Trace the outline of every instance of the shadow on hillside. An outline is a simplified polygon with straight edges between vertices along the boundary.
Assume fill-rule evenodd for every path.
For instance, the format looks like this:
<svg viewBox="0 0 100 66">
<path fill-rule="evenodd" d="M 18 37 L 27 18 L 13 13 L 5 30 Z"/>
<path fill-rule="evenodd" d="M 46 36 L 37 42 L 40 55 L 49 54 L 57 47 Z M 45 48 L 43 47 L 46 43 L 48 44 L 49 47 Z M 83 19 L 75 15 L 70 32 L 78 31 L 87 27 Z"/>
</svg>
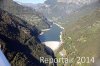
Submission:
<svg viewBox="0 0 100 66">
<path fill-rule="evenodd" d="M 28 63 L 28 66 L 33 66 L 34 65 L 34 66 L 46 66 L 47 65 L 39 62 L 41 62 L 31 55 L 31 52 L 33 52 L 29 49 L 28 46 L 23 45 L 19 41 L 16 40 L 13 40 L 6 37 L 7 37 L 0 34 L 0 39 L 3 40 L 6 43 L 6 46 L 8 48 L 7 51 L 9 51 L 9 54 L 10 52 L 14 52 L 17 53 L 17 52 L 20 52 L 26 55 L 25 55 L 28 59 L 31 62 Z M 7 52 L 5 52 L 5 55 L 7 56 Z M 8 50 L 8 49 L 10 49 Z M 9 50 L 10 50 L 10 51 Z"/>
<path fill-rule="evenodd" d="M 46 51 L 48 55 L 50 55 L 54 60 L 56 57 L 52 49 L 46 46 Z M 57 66 L 56 62 L 55 64 L 54 62 L 54 66 Z"/>
</svg>

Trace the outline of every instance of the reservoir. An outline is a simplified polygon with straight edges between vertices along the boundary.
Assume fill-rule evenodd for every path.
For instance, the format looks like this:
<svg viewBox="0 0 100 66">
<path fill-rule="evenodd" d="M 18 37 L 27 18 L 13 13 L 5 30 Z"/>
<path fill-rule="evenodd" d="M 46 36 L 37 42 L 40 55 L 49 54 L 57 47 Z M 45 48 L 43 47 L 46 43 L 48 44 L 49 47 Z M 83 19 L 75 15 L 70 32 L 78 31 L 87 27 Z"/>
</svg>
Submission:
<svg viewBox="0 0 100 66">
<path fill-rule="evenodd" d="M 61 29 L 58 25 L 54 24 L 53 24 L 51 28 L 49 28 L 51 29 L 46 31 L 41 35 L 39 35 L 39 38 L 41 42 L 54 41 L 60 41 L 60 35 L 62 31 L 62 27 Z"/>
<path fill-rule="evenodd" d="M 63 38 L 61 38 L 62 34 L 61 36 L 62 30 L 63 30 L 61 26 L 56 24 L 53 24 L 51 28 L 49 30 L 45 31 L 41 34 L 40 33 L 39 38 L 41 42 L 41 43 L 52 49 L 54 51 L 58 49 L 61 45 L 62 43 L 61 39 Z"/>
</svg>

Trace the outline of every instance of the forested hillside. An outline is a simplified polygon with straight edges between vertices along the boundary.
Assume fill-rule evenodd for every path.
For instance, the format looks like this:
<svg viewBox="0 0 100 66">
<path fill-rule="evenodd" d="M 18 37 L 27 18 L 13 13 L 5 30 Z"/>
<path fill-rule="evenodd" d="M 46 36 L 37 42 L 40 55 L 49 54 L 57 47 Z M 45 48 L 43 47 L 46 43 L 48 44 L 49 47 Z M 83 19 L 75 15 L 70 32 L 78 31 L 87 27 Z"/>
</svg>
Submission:
<svg viewBox="0 0 100 66">
<path fill-rule="evenodd" d="M 70 57 L 68 58 L 74 57 L 76 60 L 76 57 L 94 57 L 95 60 L 94 61 L 96 62 L 92 63 L 82 63 L 81 66 L 96 66 L 100 65 L 99 63 L 100 59 L 100 51 L 99 53 L 100 49 L 100 39 L 99 41 L 100 37 L 100 8 L 97 9 L 91 14 L 85 16 L 79 19 L 78 21 L 74 22 L 68 26 L 66 26 L 63 36 L 64 38 L 63 37 L 64 41 L 64 48 L 66 49 L 67 55 L 68 56 Z M 72 66 L 75 65 L 80 66 L 80 64 L 76 64 L 75 60 L 73 64 L 72 65 Z"/>
<path fill-rule="evenodd" d="M 37 37 L 39 33 L 39 32 L 36 27 L 29 24 L 25 21 L 21 19 L 20 18 L 8 13 L 9 12 L 4 11 L 0 9 L 0 41 L 1 51 L 2 49 L 4 53 L 11 64 L 13 66 L 48 66 L 48 64 L 44 64 L 40 63 L 39 58 L 42 57 L 51 57 L 51 56 L 47 54 L 46 49 L 47 48 L 43 45 L 39 43 L 38 44 Z"/>
<path fill-rule="evenodd" d="M 23 6 L 17 3 L 12 0 L 0 0 L 0 8 L 9 12 L 10 13 L 11 13 L 21 18 L 31 24 L 34 25 L 41 30 L 46 29 L 50 27 L 49 23 L 50 24 L 51 23 L 47 20 L 48 19 L 44 17 L 41 13 L 37 12 L 34 10 L 28 7 Z"/>
<path fill-rule="evenodd" d="M 53 57 L 53 53 L 51 53 L 47 52 L 47 50 L 46 46 L 41 44 L 38 38 L 39 33 L 40 35 L 41 30 L 50 28 L 51 23 L 40 13 L 35 11 L 36 10 L 31 9 L 31 8 L 20 5 L 12 0 L 0 0 L 0 43 L 1 49 L 7 58 L 11 65 L 12 66 L 49 66 L 49 64 L 46 64 L 40 63 L 40 57 L 45 57 L 49 58 Z"/>
</svg>

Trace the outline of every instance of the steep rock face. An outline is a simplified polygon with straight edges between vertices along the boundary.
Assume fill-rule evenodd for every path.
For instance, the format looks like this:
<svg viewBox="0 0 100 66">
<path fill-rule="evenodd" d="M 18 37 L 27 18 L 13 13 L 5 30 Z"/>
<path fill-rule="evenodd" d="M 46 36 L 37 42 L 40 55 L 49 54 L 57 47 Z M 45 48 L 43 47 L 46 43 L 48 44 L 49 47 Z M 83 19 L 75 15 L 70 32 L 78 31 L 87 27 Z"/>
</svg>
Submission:
<svg viewBox="0 0 100 66">
<path fill-rule="evenodd" d="M 38 29 L 39 27 L 40 30 L 49 28 L 50 27 L 49 22 L 41 13 L 37 12 L 36 11 L 31 9 L 31 8 L 20 5 L 12 0 L 0 0 L 0 8 L 9 12 L 21 18 L 29 23 L 33 25 L 36 25 Z"/>
<path fill-rule="evenodd" d="M 0 0 L 0 8 L 2 8 L 6 10 L 8 10 L 12 4 L 12 1 L 14 0 Z M 8 8 L 6 7 L 4 6 L 8 6 Z"/>
<path fill-rule="evenodd" d="M 73 3 L 78 5 L 82 5 L 92 3 L 97 1 L 99 0 L 46 0 L 45 4 L 46 3 L 47 4 L 51 4 L 59 2 L 68 4 L 69 3 Z"/>
<path fill-rule="evenodd" d="M 100 4 L 99 3 L 98 1 L 100 0 L 46 0 L 44 4 L 45 5 L 40 6 L 42 7 L 36 8 L 38 9 L 36 10 L 41 12 L 48 18 L 55 21 L 55 22 L 59 22 L 60 24 L 66 22 L 72 22 L 72 20 L 75 21 L 76 19 L 76 17 L 81 17 L 76 15 L 82 15 L 84 14 L 79 12 L 83 12 L 89 14 L 85 11 L 89 11 L 88 12 L 93 10 L 91 9 L 95 9 L 96 4 Z M 83 9 L 84 7 L 84 11 Z"/>
<path fill-rule="evenodd" d="M 79 5 L 88 4 L 99 0 L 56 0 L 59 2 L 70 3 L 74 3 Z"/>
<path fill-rule="evenodd" d="M 0 9 L 0 42 L 1 48 L 9 61 L 10 62 L 12 66 L 48 66 L 48 64 L 46 64 L 40 63 L 39 58 L 42 57 L 52 57 L 50 56 L 49 56 L 45 50 L 46 50 L 44 45 L 38 43 L 36 39 L 39 32 L 36 28 L 36 27 L 29 24 L 23 20 L 15 16 L 8 13 L 7 12 Z"/>
</svg>

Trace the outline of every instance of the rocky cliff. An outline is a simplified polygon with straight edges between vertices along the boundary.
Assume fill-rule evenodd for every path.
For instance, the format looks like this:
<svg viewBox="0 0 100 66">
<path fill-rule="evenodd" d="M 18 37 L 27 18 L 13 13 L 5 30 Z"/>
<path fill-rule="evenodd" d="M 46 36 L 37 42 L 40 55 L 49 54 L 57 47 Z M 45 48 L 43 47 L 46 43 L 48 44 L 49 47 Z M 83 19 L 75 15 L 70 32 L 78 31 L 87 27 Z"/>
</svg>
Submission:
<svg viewBox="0 0 100 66">
<path fill-rule="evenodd" d="M 49 22 L 47 19 L 47 18 L 44 17 L 41 13 L 37 12 L 34 10 L 28 7 L 23 6 L 17 3 L 12 0 L 0 0 L 0 8 L 9 12 L 10 13 L 11 13 L 21 18 L 29 23 L 33 25 L 37 25 L 35 26 L 41 30 L 46 29 L 50 27 Z"/>
<path fill-rule="evenodd" d="M 13 66 L 48 66 L 48 64 L 46 64 L 40 63 L 39 58 L 41 57 L 45 57 L 43 56 L 50 58 L 48 57 L 52 57 L 47 54 L 47 53 L 44 45 L 38 43 L 37 38 L 37 36 L 39 32 L 36 27 L 29 24 L 25 21 L 21 19 L 20 18 L 8 13 L 8 12 L 5 11 L 0 9 L 0 41 L 1 49 L 4 53 L 11 64 Z"/>
<path fill-rule="evenodd" d="M 99 4 L 99 0 L 46 0 L 44 4 L 45 5 L 38 6 L 40 7 L 36 6 L 38 7 L 37 10 L 37 11 L 41 12 L 48 18 L 54 21 L 55 22 L 60 23 L 58 24 L 63 24 L 64 26 L 65 23 L 74 21 L 79 18 L 80 18 L 80 14 L 81 15 L 87 14 L 92 12 L 90 11 L 94 11 L 91 9 L 95 9 L 97 6 L 95 5 Z"/>
</svg>

